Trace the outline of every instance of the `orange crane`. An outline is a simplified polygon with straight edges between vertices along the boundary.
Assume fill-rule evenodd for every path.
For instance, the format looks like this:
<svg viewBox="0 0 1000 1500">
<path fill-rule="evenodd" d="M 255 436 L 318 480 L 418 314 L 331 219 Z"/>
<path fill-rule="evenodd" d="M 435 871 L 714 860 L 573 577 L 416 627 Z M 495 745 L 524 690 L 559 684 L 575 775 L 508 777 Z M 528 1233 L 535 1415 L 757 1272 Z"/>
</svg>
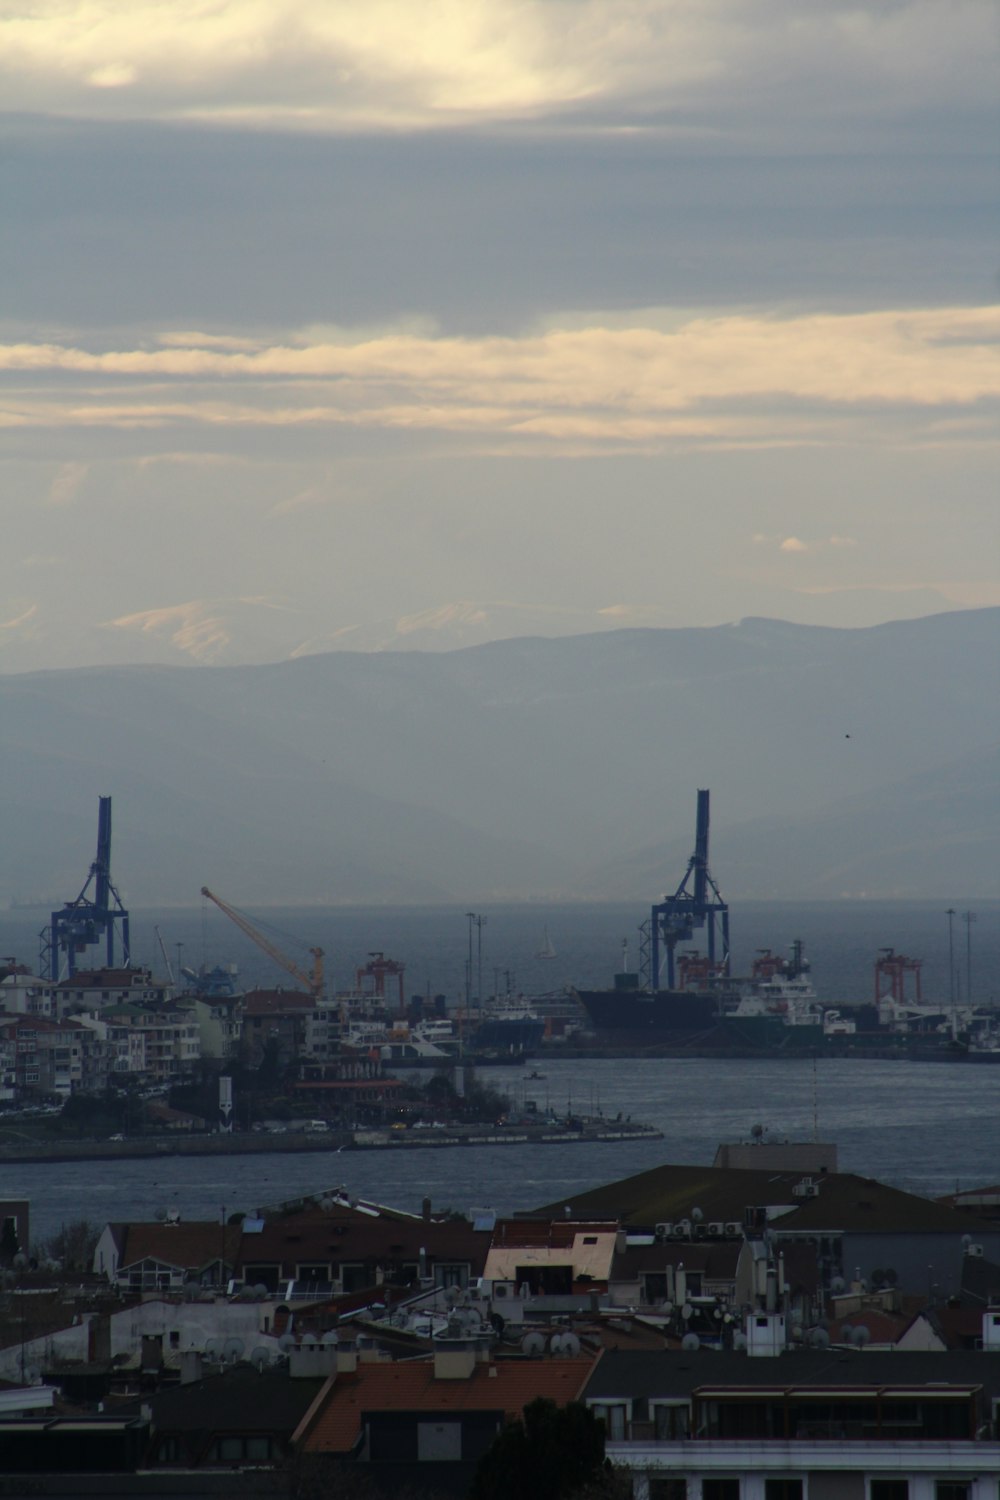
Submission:
<svg viewBox="0 0 1000 1500">
<path fill-rule="evenodd" d="M 256 928 L 245 915 L 203 885 L 201 895 L 211 901 L 262 950 L 301 984 L 317 1003 L 322 997 L 324 984 L 323 949 L 316 947 L 309 948 L 313 961 L 311 973 L 307 973 Z"/>
</svg>

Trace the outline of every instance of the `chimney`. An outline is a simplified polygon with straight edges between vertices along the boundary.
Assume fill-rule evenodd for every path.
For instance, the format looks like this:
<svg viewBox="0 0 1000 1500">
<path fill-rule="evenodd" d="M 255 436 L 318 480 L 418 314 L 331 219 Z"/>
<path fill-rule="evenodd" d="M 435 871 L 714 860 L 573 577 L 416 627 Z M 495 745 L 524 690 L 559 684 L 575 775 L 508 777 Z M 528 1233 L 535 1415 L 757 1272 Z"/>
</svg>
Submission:
<svg viewBox="0 0 1000 1500">
<path fill-rule="evenodd" d="M 180 1356 L 180 1384 L 184 1385 L 196 1382 L 202 1379 L 203 1373 L 203 1366 L 201 1352 L 196 1349 L 182 1350 Z"/>
<path fill-rule="evenodd" d="M 430 1197 L 425 1197 L 422 1201 L 422 1215 L 424 1222 L 429 1223 L 431 1219 L 432 1203 Z"/>
<path fill-rule="evenodd" d="M 435 1341 L 434 1358 L 434 1375 L 436 1380 L 468 1380 L 473 1374 L 477 1361 L 477 1339 L 449 1338 L 445 1337 Z"/>
</svg>

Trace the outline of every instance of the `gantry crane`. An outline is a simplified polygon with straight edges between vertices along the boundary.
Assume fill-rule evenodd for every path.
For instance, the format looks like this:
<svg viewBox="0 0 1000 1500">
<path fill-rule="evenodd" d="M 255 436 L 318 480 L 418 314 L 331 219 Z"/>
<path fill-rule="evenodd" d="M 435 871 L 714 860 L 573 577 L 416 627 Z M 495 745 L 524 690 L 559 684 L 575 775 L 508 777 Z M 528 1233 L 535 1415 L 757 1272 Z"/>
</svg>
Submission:
<svg viewBox="0 0 1000 1500">
<path fill-rule="evenodd" d="M 697 796 L 696 844 L 683 878 L 673 895 L 652 906 L 649 924 L 649 985 L 654 991 L 660 988 L 662 960 L 665 952 L 667 987 L 672 990 L 676 984 L 675 949 L 680 942 L 690 942 L 696 929 L 707 928 L 707 974 L 727 976 L 729 972 L 729 910 L 710 871 L 708 863 L 710 794 L 708 789 L 699 789 Z"/>
<path fill-rule="evenodd" d="M 76 974 L 78 956 L 105 938 L 105 968 L 114 969 L 116 954 L 116 933 L 120 942 L 121 966 L 127 969 L 130 965 L 129 916 L 111 876 L 111 796 L 100 796 L 97 855 L 91 864 L 87 879 L 77 898 L 51 914 L 50 924 L 40 932 L 40 975 L 55 981 Z M 94 895 L 88 895 L 93 883 Z"/>
<path fill-rule="evenodd" d="M 210 900 L 263 951 L 300 983 L 317 1003 L 322 997 L 324 984 L 323 949 L 316 947 L 309 948 L 313 961 L 311 973 L 307 973 L 253 925 L 245 915 L 203 885 L 200 895 Z"/>
</svg>

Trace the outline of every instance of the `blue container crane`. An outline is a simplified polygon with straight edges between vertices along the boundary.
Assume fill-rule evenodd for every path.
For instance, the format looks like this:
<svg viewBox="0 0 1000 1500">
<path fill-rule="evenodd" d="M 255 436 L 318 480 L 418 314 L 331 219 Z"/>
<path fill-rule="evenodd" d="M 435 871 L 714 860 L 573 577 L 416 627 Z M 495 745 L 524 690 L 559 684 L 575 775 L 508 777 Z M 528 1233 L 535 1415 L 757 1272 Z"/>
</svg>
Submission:
<svg viewBox="0 0 1000 1500">
<path fill-rule="evenodd" d="M 77 898 L 51 914 L 50 924 L 40 932 L 40 975 L 55 981 L 74 974 L 77 969 L 77 956 L 105 939 L 105 968 L 115 967 L 116 934 L 119 940 L 122 967 L 130 965 L 129 917 L 111 877 L 112 798 L 108 796 L 99 798 L 99 814 L 97 856 L 91 865 L 88 877 Z M 93 884 L 93 897 L 87 895 Z"/>
<path fill-rule="evenodd" d="M 661 987 L 661 972 L 665 955 L 667 989 L 674 989 L 676 982 L 675 951 L 678 944 L 690 942 L 696 930 L 707 928 L 707 957 L 711 966 L 719 965 L 721 974 L 729 974 L 729 910 L 710 871 L 708 861 L 710 809 L 710 791 L 699 788 L 697 795 L 696 843 L 684 876 L 673 895 L 652 906 L 650 920 L 650 986 L 654 991 Z"/>
</svg>

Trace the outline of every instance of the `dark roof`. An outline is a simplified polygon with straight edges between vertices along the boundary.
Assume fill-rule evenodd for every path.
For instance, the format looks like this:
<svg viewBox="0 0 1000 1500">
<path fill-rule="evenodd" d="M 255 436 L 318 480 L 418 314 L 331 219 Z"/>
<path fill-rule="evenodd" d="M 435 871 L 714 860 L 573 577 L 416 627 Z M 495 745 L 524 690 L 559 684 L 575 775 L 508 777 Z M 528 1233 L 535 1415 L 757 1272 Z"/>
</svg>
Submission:
<svg viewBox="0 0 1000 1500">
<path fill-rule="evenodd" d="M 584 1392 L 585 1399 L 685 1396 L 702 1387 L 716 1387 L 903 1386 L 982 1385 L 988 1396 L 1000 1395 L 1000 1361 L 993 1352 L 977 1351 L 916 1352 L 830 1349 L 824 1350 L 792 1350 L 775 1357 L 751 1357 L 744 1353 L 711 1350 L 646 1352 L 605 1350 Z"/>
<path fill-rule="evenodd" d="M 492 1238 L 489 1230 L 476 1230 L 465 1220 L 434 1220 L 379 1213 L 367 1213 L 337 1202 L 329 1209 L 309 1208 L 294 1214 L 268 1216 L 259 1231 L 244 1233 L 240 1253 L 240 1263 L 351 1262 L 378 1260 L 418 1263 L 420 1249 L 425 1250 L 429 1261 L 452 1260 L 469 1263 L 475 1275 L 481 1275 Z"/>
<path fill-rule="evenodd" d="M 293 1012 L 297 1014 L 315 1009 L 315 998 L 311 995 L 300 991 L 283 989 L 271 990 L 255 989 L 246 992 L 244 996 L 245 1015 L 251 1018 L 255 1015 L 276 1015 Z"/>
<path fill-rule="evenodd" d="M 292 1378 L 286 1370 L 260 1372 L 249 1364 L 238 1364 L 225 1372 L 183 1385 L 166 1388 L 146 1399 L 151 1408 L 154 1427 L 159 1431 L 179 1432 L 192 1431 L 252 1430 L 292 1434 L 325 1382 L 320 1378 Z"/>
<path fill-rule="evenodd" d="M 558 1201 L 533 1211 L 535 1216 L 562 1214 L 567 1202 L 574 1217 L 600 1218 L 619 1217 L 622 1223 L 647 1226 L 689 1218 L 696 1207 L 701 1210 L 703 1221 L 742 1222 L 745 1208 L 787 1206 L 789 1212 L 768 1222 L 775 1230 L 814 1233 L 834 1231 L 865 1232 L 966 1232 L 977 1226 L 973 1217 L 944 1204 L 893 1188 L 874 1180 L 845 1172 L 812 1177 L 819 1190 L 814 1197 L 798 1197 L 792 1190 L 803 1182 L 803 1172 L 780 1172 L 664 1164 L 639 1174 Z"/>
</svg>

